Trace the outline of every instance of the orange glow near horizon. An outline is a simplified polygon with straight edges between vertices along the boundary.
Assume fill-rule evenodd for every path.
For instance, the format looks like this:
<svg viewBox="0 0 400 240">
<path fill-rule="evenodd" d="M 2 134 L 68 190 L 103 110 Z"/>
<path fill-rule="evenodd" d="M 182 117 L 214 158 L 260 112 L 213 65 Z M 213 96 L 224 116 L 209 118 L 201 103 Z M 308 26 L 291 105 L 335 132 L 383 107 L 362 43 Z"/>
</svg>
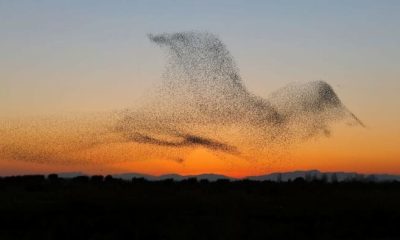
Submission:
<svg viewBox="0 0 400 240">
<path fill-rule="evenodd" d="M 226 154 L 216 154 L 212 151 L 202 148 L 196 148 L 192 150 L 181 149 L 175 154 L 185 153 L 182 159 L 167 158 L 163 156 L 164 152 L 160 150 L 158 155 L 146 155 L 155 149 L 150 145 L 146 146 L 130 143 L 102 145 L 79 153 L 81 158 L 86 160 L 82 162 L 62 163 L 53 163 L 49 162 L 41 163 L 33 161 L 28 162 L 24 161 L 1 159 L 0 163 L 1 175 L 60 172 L 81 172 L 89 174 L 108 174 L 132 172 L 159 175 L 171 173 L 186 175 L 209 173 L 221 174 L 234 177 L 241 177 L 266 174 L 273 172 L 280 172 L 316 169 L 325 172 L 340 171 L 366 173 L 389 173 L 400 174 L 399 150 L 395 147 L 394 137 L 389 135 L 373 142 L 366 136 L 375 134 L 367 129 L 346 128 L 338 128 L 332 137 L 313 139 L 297 145 L 288 150 L 284 154 L 274 155 L 267 160 L 261 156 L 256 160 L 243 159 L 237 156 Z"/>
<path fill-rule="evenodd" d="M 7 129 L 19 129 L 19 132 L 11 131 L 2 131 L 9 134 L 0 140 L 0 147 L 3 143 L 2 155 L 0 157 L 0 175 L 5 175 L 60 172 L 80 172 L 90 174 L 103 174 L 126 173 L 131 172 L 158 175 L 173 173 L 185 175 L 208 173 L 221 174 L 234 177 L 241 177 L 278 172 L 315 169 L 325 172 L 340 171 L 366 173 L 383 173 L 400 174 L 400 150 L 397 145 L 399 141 L 400 131 L 389 126 L 379 128 L 375 127 L 362 128 L 338 125 L 332 129 L 332 136 L 328 137 L 321 136 L 310 139 L 276 150 L 272 154 L 264 155 L 255 153 L 249 158 L 238 155 L 209 150 L 201 147 L 194 148 L 190 147 L 176 148 L 146 144 L 119 142 L 118 136 L 110 135 L 103 136 L 101 140 L 102 144 L 96 144 L 97 132 L 103 121 L 79 119 L 77 128 L 76 121 L 67 121 L 39 120 L 35 122 L 28 120 L 20 122 L 10 121 Z M 24 151 L 19 155 L 5 154 L 7 143 Z M 74 135 L 83 131 L 89 131 L 83 137 Z M 76 142 L 71 145 L 70 141 Z"/>
</svg>

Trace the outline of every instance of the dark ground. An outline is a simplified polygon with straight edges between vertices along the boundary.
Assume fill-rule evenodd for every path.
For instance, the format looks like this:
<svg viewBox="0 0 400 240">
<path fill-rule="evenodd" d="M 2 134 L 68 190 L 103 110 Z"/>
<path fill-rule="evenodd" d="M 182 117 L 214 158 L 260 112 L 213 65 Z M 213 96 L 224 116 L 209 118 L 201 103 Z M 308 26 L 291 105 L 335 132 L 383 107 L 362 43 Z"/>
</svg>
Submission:
<svg viewBox="0 0 400 240">
<path fill-rule="evenodd" d="M 99 177 L 79 177 L 71 180 L 61 179 L 54 175 L 48 178 L 41 176 L 9 177 L 0 179 L 0 239 L 232 239 L 400 239 L 400 182 L 385 183 L 357 182 L 328 183 L 321 181 L 305 182 L 301 179 L 285 183 L 241 181 L 232 182 L 220 180 L 216 182 L 198 181 L 191 179 L 180 182 L 169 180 L 157 182 L 148 182 L 142 179 L 135 179 L 131 182 Z"/>
</svg>

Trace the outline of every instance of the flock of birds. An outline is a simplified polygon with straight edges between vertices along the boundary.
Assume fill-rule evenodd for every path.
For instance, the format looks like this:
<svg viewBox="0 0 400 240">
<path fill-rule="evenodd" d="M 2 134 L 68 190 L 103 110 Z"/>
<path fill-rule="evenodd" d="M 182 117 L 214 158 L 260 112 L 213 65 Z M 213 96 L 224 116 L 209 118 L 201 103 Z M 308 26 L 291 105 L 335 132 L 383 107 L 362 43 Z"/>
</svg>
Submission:
<svg viewBox="0 0 400 240">
<path fill-rule="evenodd" d="M 139 107 L 88 118 L 58 119 L 46 119 L 2 121 L 0 132 L 4 137 L 0 138 L 0 158 L 51 163 L 69 162 L 86 163 L 93 159 L 96 148 L 109 149 L 119 144 L 123 146 L 134 145 L 135 150 L 125 151 L 121 147 L 117 155 L 130 154 L 132 159 L 146 156 L 148 158 L 162 156 L 183 160 L 185 154 L 196 148 L 204 148 L 220 156 L 231 155 L 251 159 L 271 153 L 287 146 L 305 141 L 311 137 L 330 134 L 330 127 L 332 123 L 345 120 L 355 125 L 364 126 L 362 122 L 344 106 L 330 85 L 322 81 L 314 81 L 306 83 L 294 83 L 274 92 L 266 99 L 250 93 L 245 86 L 233 58 L 222 41 L 213 34 L 205 32 L 180 32 L 171 34 L 167 33 L 148 36 L 151 41 L 166 50 L 167 63 L 161 87 Z M 109 161 L 119 161 L 117 156 Z M 139 149 L 152 149 L 144 152 Z"/>
</svg>

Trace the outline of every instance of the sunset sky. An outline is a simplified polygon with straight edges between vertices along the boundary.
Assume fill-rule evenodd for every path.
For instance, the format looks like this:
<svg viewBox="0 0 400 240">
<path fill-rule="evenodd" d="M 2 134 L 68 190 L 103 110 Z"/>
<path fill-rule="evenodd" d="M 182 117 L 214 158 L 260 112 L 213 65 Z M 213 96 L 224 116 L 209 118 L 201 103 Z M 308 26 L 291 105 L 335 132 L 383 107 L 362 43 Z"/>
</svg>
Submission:
<svg viewBox="0 0 400 240">
<path fill-rule="evenodd" d="M 275 90 L 290 83 L 323 80 L 330 84 L 343 102 L 367 127 L 349 126 L 341 122 L 333 124 L 331 136 L 317 136 L 269 155 L 262 155 L 253 160 L 227 154 L 222 156 L 201 148 L 185 150 L 184 161 L 165 159 L 162 152 L 147 157 L 146 153 L 153 151 L 149 146 L 142 146 L 139 154 L 138 146 L 126 143 L 118 144 L 113 143 L 97 146 L 84 153 L 76 153 L 72 159 L 91 159 L 87 161 L 56 161 L 10 157 L 0 154 L 0 175 L 78 171 L 88 173 L 100 173 L 135 172 L 155 174 L 176 173 L 184 174 L 217 173 L 240 177 L 282 171 L 317 169 L 323 171 L 354 171 L 364 173 L 400 173 L 400 0 L 308 1 L 58 1 L 0 1 L 0 148 L 14 143 L 21 148 L 41 149 L 35 158 L 48 155 L 45 144 L 52 144 L 52 154 L 58 145 L 76 137 L 69 129 L 92 129 L 92 133 L 106 124 L 103 115 L 127 108 L 135 108 L 161 80 L 166 60 L 162 51 L 148 40 L 147 34 L 186 31 L 206 31 L 216 34 L 226 45 L 238 65 L 244 83 L 250 92 L 265 98 Z M 23 133 L 15 133 L 16 126 L 23 126 Z M 132 157 L 129 153 L 135 151 L 142 158 Z M 48 132 L 35 135 L 43 127 Z M 63 153 L 60 159 L 71 159 Z M 78 146 L 71 145 L 71 152 Z"/>
</svg>

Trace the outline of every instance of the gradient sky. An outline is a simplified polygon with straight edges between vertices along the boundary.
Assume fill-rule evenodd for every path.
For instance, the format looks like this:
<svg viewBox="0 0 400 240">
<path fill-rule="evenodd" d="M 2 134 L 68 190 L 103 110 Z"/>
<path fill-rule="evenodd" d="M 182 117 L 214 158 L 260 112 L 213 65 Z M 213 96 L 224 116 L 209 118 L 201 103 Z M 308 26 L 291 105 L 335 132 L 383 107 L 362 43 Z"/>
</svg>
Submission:
<svg viewBox="0 0 400 240">
<path fill-rule="evenodd" d="M 165 59 L 161 51 L 147 40 L 146 34 L 192 30 L 214 32 L 225 42 L 235 59 L 245 83 L 250 91 L 265 97 L 278 88 L 292 82 L 323 80 L 331 84 L 341 99 L 366 125 L 367 129 L 336 127 L 331 137 L 314 139 L 297 147 L 289 154 L 268 164 L 239 161 L 235 163 L 214 160 L 200 149 L 184 164 L 164 162 L 158 159 L 145 162 L 126 162 L 107 167 L 51 166 L 0 159 L 0 174 L 27 172 L 79 170 L 97 172 L 114 172 L 133 171 L 159 174 L 169 172 L 189 173 L 214 172 L 237 176 L 249 175 L 267 172 L 300 169 L 319 169 L 325 171 L 348 171 L 400 173 L 400 29 L 400 1 L 394 0 L 371 1 L 367 0 L 353 1 L 144 1 L 0 1 L 0 118 L 8 118 L 73 113 L 109 111 L 134 106 L 147 90 L 160 81 Z M 208 158 L 199 162 L 197 158 Z"/>
</svg>

